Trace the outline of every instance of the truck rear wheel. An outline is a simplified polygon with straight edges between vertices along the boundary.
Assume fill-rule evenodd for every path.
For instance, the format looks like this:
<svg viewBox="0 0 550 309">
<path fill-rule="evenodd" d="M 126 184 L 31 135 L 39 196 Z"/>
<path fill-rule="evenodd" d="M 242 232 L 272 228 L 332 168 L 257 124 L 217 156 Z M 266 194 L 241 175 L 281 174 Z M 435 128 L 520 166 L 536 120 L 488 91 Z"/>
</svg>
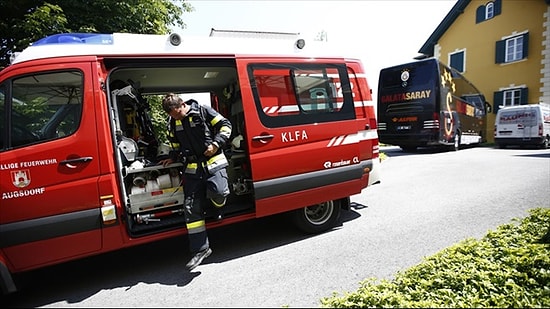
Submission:
<svg viewBox="0 0 550 309">
<path fill-rule="evenodd" d="M 339 201 L 329 201 L 295 210 L 291 213 L 293 222 L 298 228 L 304 232 L 312 234 L 324 232 L 335 226 L 340 216 L 341 206 Z"/>
<path fill-rule="evenodd" d="M 545 138 L 542 144 L 541 143 L 541 148 L 544 149 L 548 149 L 549 147 L 550 141 L 550 137 L 546 136 L 548 137 L 545 137 Z"/>
</svg>

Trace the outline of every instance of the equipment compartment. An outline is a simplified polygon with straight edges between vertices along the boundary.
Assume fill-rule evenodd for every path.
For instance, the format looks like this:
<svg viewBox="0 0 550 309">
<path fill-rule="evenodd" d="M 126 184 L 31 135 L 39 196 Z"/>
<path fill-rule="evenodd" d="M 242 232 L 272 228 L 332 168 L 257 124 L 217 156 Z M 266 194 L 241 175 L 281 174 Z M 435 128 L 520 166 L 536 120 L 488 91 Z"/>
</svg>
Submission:
<svg viewBox="0 0 550 309">
<path fill-rule="evenodd" d="M 166 166 L 156 166 L 144 167 L 133 165 L 126 169 L 127 174 L 125 183 L 128 193 L 128 213 L 134 214 L 151 211 L 156 211 L 160 209 L 183 205 L 184 199 L 183 187 L 181 182 L 180 169 L 183 165 L 179 163 Z"/>
<path fill-rule="evenodd" d="M 183 187 L 179 186 L 181 187 L 171 188 L 151 192 L 147 192 L 140 194 L 130 194 L 129 198 L 130 200 L 130 213 L 134 214 L 148 211 L 157 210 L 164 208 L 171 207 L 179 205 L 183 205 L 184 197 L 183 191 Z"/>
</svg>

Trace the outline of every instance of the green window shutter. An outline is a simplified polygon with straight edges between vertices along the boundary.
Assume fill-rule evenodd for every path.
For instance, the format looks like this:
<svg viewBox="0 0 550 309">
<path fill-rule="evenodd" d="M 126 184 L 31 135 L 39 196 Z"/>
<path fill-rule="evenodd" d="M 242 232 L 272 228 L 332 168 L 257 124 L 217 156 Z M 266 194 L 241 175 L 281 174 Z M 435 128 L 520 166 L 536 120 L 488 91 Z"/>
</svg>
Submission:
<svg viewBox="0 0 550 309">
<path fill-rule="evenodd" d="M 520 89 L 520 105 L 524 105 L 528 104 L 528 88 L 526 87 Z"/>
<path fill-rule="evenodd" d="M 525 33 L 523 36 L 523 59 L 527 58 L 528 54 L 528 47 L 529 33 Z"/>
<path fill-rule="evenodd" d="M 479 6 L 476 11 L 476 24 L 479 23 L 483 22 L 485 19 L 485 6 L 481 5 L 483 6 Z"/>
<path fill-rule="evenodd" d="M 506 40 L 496 41 L 495 52 L 495 63 L 504 63 L 505 61 L 505 46 Z"/>
<path fill-rule="evenodd" d="M 493 110 L 492 108 L 494 115 L 495 113 L 496 115 L 500 105 L 501 105 L 503 101 L 503 92 L 494 92 L 493 99 Z"/>
<path fill-rule="evenodd" d="M 492 3 L 494 3 L 494 16 L 500 15 L 501 13 L 501 0 L 496 0 Z"/>
</svg>

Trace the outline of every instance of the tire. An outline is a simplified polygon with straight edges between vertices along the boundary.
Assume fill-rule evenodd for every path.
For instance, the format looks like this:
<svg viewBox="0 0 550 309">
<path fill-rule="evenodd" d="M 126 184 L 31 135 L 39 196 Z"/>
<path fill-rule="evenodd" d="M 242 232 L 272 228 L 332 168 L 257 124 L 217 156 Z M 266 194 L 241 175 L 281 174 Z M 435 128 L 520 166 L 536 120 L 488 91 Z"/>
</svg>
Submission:
<svg viewBox="0 0 550 309">
<path fill-rule="evenodd" d="M 340 216 L 341 206 L 339 201 L 327 201 L 319 204 L 298 209 L 291 212 L 293 222 L 297 228 L 306 233 L 311 234 L 317 234 L 328 230 L 335 226 Z"/>
<path fill-rule="evenodd" d="M 542 144 L 541 143 L 541 148 L 544 149 L 548 149 L 549 147 L 550 141 L 550 137 L 546 137 Z"/>
<path fill-rule="evenodd" d="M 454 142 L 451 148 L 452 151 L 456 151 L 460 150 L 461 134 L 458 130 L 455 135 Z"/>
</svg>

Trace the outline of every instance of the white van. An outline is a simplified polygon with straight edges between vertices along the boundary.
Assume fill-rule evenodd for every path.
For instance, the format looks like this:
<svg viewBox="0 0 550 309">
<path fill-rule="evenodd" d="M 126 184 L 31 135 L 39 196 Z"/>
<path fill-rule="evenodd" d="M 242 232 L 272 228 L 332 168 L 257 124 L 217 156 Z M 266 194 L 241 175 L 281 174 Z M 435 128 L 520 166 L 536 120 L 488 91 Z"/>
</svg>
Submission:
<svg viewBox="0 0 550 309">
<path fill-rule="evenodd" d="M 505 107 L 498 110 L 495 122 L 495 130 L 494 132 L 495 142 L 499 148 L 504 148 L 509 145 L 520 145 L 518 146 L 528 145 L 539 146 L 544 149 L 548 148 L 550 140 L 550 104 L 544 103 Z"/>
</svg>

